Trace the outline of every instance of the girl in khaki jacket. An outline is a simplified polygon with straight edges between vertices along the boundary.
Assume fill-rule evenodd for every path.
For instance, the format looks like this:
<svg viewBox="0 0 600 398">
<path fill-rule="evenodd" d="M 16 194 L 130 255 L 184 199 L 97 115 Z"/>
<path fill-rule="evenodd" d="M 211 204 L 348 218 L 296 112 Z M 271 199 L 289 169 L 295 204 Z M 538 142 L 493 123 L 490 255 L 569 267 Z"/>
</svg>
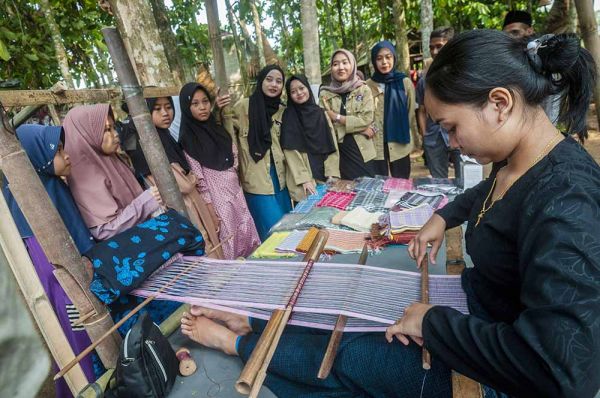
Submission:
<svg viewBox="0 0 600 398">
<path fill-rule="evenodd" d="M 306 194 L 314 190 L 314 179 L 323 183 L 330 177 L 339 178 L 339 158 L 337 148 L 337 141 L 331 121 L 322 108 L 317 105 L 306 76 L 301 75 L 293 75 L 286 81 L 287 106 L 283 114 L 283 120 L 281 130 L 281 143 L 286 159 L 290 157 L 290 152 L 295 156 L 297 152 L 301 157 L 303 167 L 299 168 L 288 167 L 287 180 L 291 196 L 294 201 L 299 201 L 305 198 Z"/>
<path fill-rule="evenodd" d="M 321 87 L 320 104 L 334 123 L 338 143 L 340 162 L 339 166 L 342 179 L 353 179 L 364 176 L 373 177 L 376 172 L 372 161 L 376 156 L 375 146 L 372 139 L 373 135 L 368 127 L 372 124 L 374 112 L 373 97 L 370 89 L 357 75 L 356 60 L 350 51 L 339 49 L 333 53 L 331 61 L 331 72 L 332 80 L 330 85 Z"/>
<path fill-rule="evenodd" d="M 278 65 L 267 65 L 259 74 L 255 90 L 249 98 L 243 98 L 234 106 L 233 127 L 233 135 L 238 144 L 239 155 L 240 179 L 250 212 L 253 218 L 261 240 L 266 238 L 270 229 L 283 215 L 291 210 L 291 201 L 286 182 L 287 167 L 299 174 L 305 173 L 305 183 L 312 184 L 309 170 L 301 170 L 304 168 L 300 153 L 296 151 L 283 151 L 280 144 L 280 132 L 284 108 L 280 100 L 284 83 L 284 73 Z"/>
<path fill-rule="evenodd" d="M 375 160 L 376 173 L 388 176 L 390 171 L 393 177 L 409 179 L 410 173 L 410 154 L 414 147 L 414 143 L 411 134 L 415 129 L 415 91 L 411 81 L 405 74 L 395 70 L 397 59 L 394 47 L 389 41 L 383 41 L 376 44 L 371 51 L 371 59 L 375 72 L 367 84 L 371 90 L 374 98 L 375 109 L 373 125 L 368 128 L 374 136 L 374 141 L 377 153 Z"/>
</svg>

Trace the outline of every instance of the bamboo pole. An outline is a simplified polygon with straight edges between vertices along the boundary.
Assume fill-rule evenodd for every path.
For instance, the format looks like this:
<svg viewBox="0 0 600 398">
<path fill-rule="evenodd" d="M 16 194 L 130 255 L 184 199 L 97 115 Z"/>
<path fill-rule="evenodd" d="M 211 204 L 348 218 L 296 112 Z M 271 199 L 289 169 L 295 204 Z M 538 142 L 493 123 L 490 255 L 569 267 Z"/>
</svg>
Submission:
<svg viewBox="0 0 600 398">
<path fill-rule="evenodd" d="M 116 28 L 112 27 L 102 28 L 102 32 L 109 50 L 130 114 L 140 137 L 140 143 L 154 180 L 166 205 L 187 216 L 187 212 L 183 198 L 171 169 L 169 161 L 162 145 L 143 96 L 141 88 L 125 48 L 124 43 Z"/>
<path fill-rule="evenodd" d="M 91 281 L 91 276 L 87 271 L 81 257 L 58 212 L 54 206 L 26 154 L 21 147 L 8 123 L 4 110 L 0 106 L 0 158 L 3 171 L 9 183 L 13 195 L 50 263 L 56 267 L 55 275 L 68 296 L 81 314 L 96 313 L 85 326 L 91 341 L 96 341 L 113 323 L 104 305 L 93 296 L 87 287 Z M 111 339 L 105 340 L 98 348 L 98 354 L 106 367 L 114 366 L 118 356 L 119 335 L 113 335 Z"/>
<path fill-rule="evenodd" d="M 0 101 L 5 107 L 26 106 L 30 106 L 37 107 L 31 111 L 33 112 L 41 106 L 48 104 L 58 105 L 65 104 L 90 103 L 107 103 L 124 99 L 124 95 L 120 88 L 109 88 L 105 89 L 91 89 L 63 90 L 55 93 L 52 89 L 48 90 L 0 90 Z M 144 98 L 148 98 L 172 96 L 179 94 L 180 88 L 175 86 L 170 86 L 166 87 L 147 87 L 143 88 L 143 94 Z"/>
<path fill-rule="evenodd" d="M 328 235 L 327 231 L 321 230 L 317 235 L 303 261 L 309 261 L 306 265 L 303 273 L 299 279 L 284 310 L 275 310 L 267 324 L 252 353 L 235 385 L 236 390 L 242 394 L 250 395 L 250 397 L 256 397 L 266 377 L 267 369 L 291 314 L 292 310 L 315 261 L 317 261 L 323 250 L 328 239 Z"/>
<path fill-rule="evenodd" d="M 0 196 L 0 247 L 5 256 L 36 323 L 57 365 L 62 366 L 75 357 L 74 353 L 64 333 L 57 317 L 40 281 L 36 271 L 27 252 L 3 195 Z M 65 378 L 71 392 L 75 395 L 89 383 L 81 367 L 79 366 Z"/>
<path fill-rule="evenodd" d="M 331 336 L 317 376 L 320 379 L 324 379 L 328 377 L 332 368 L 343 334 L 343 332 L 347 322 L 347 316 L 343 315 L 339 315 L 336 322 L 334 329 Z M 357 264 L 361 265 L 365 265 L 368 257 L 368 245 L 365 241 L 365 243 Z"/>
<path fill-rule="evenodd" d="M 429 304 L 429 283 L 428 262 L 427 255 L 425 255 L 421 263 L 421 303 L 425 304 Z M 431 358 L 430 354 L 427 349 L 423 346 L 422 353 L 422 366 L 424 370 L 431 370 Z"/>
</svg>

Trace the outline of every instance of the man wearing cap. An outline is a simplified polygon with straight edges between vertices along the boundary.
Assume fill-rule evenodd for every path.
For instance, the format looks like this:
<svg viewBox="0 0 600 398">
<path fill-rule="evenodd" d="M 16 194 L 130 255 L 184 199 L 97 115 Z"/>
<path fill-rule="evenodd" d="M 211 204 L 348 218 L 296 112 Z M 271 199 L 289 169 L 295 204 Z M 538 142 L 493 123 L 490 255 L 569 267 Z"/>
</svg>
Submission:
<svg viewBox="0 0 600 398">
<path fill-rule="evenodd" d="M 514 38 L 519 39 L 533 35 L 534 31 L 532 27 L 532 15 L 525 11 L 515 10 L 510 10 L 506 15 L 504 21 L 503 27 L 503 31 L 507 33 Z"/>
</svg>

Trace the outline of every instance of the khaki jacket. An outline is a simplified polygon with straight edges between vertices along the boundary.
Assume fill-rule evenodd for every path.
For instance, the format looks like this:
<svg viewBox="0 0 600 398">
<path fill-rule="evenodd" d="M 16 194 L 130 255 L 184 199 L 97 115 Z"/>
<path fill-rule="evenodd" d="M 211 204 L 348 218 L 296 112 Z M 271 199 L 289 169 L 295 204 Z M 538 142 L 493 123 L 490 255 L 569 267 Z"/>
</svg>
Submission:
<svg viewBox="0 0 600 398">
<path fill-rule="evenodd" d="M 240 181 L 244 191 L 249 193 L 266 195 L 275 193 L 270 173 L 271 162 L 270 160 L 272 152 L 279 184 L 281 189 L 286 188 L 287 168 L 295 176 L 294 180 L 301 181 L 299 185 L 312 179 L 310 168 L 306 169 L 308 159 L 304 160 L 298 151 L 282 151 L 280 143 L 280 136 L 282 116 L 285 107 L 281 105 L 279 110 L 272 116 L 273 124 L 271 130 L 272 147 L 259 162 L 254 162 L 251 156 L 248 142 L 249 122 L 248 114 L 249 104 L 249 98 L 243 98 L 234 105 L 231 123 L 232 129 L 230 133 L 238 146 L 238 152 Z"/>
<path fill-rule="evenodd" d="M 305 182 L 314 181 L 311 170 L 309 160 L 307 154 L 296 150 L 283 150 L 288 165 L 292 164 L 295 166 L 287 168 L 286 177 L 287 186 L 292 200 L 298 202 L 305 199 L 306 195 L 302 186 Z M 333 125 L 326 113 L 325 115 L 329 125 L 335 147 L 335 152 L 329 155 L 324 162 L 325 176 L 340 177 L 339 164 L 339 157 L 337 141 Z"/>
<path fill-rule="evenodd" d="M 403 81 L 405 90 L 408 100 L 408 112 L 411 141 L 407 144 L 402 144 L 394 142 L 388 142 L 388 147 L 390 158 L 390 162 L 403 158 L 411 153 L 414 148 L 414 141 L 412 138 L 417 131 L 415 114 L 416 104 L 414 87 L 410 79 L 407 76 Z M 374 98 L 374 118 L 373 123 L 378 132 L 376 134 L 373 139 L 376 150 L 376 160 L 384 160 L 384 103 L 385 91 L 378 85 L 380 84 L 370 79 L 366 82 L 370 89 Z"/>
<path fill-rule="evenodd" d="M 374 106 L 372 94 L 370 89 L 366 84 L 350 92 L 347 98 L 346 105 L 346 126 L 338 123 L 334 124 L 338 143 L 343 142 L 345 134 L 353 134 L 362 156 L 364 162 L 370 161 L 376 157 L 376 153 L 375 146 L 372 140 L 360 133 L 367 129 L 371 124 L 373 120 Z M 340 95 L 326 90 L 322 90 L 319 97 L 319 103 L 324 109 L 333 111 L 339 113 L 342 101 Z"/>
</svg>

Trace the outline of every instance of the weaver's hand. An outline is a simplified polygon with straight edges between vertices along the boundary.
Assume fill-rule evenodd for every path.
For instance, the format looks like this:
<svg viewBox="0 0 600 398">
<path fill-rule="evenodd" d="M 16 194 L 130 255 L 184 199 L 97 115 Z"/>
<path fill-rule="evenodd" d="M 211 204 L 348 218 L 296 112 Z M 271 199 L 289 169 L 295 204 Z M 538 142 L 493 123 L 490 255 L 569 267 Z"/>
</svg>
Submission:
<svg viewBox="0 0 600 398">
<path fill-rule="evenodd" d="M 421 263 L 427 252 L 427 247 L 428 243 L 431 243 L 431 249 L 429 255 L 429 263 L 436 264 L 435 260 L 440 247 L 444 239 L 446 224 L 445 220 L 440 216 L 434 213 L 425 225 L 421 229 L 417 235 L 409 242 L 408 249 L 408 253 L 411 258 L 417 260 L 417 267 L 420 267 Z"/>
<path fill-rule="evenodd" d="M 418 303 L 414 303 L 405 309 L 404 316 L 393 325 L 386 329 L 386 339 L 390 344 L 393 340 L 394 336 L 405 345 L 408 345 L 410 342 L 409 338 L 419 345 L 423 346 L 422 327 L 423 319 L 428 310 L 433 307 L 433 305 Z"/>
<path fill-rule="evenodd" d="M 304 192 L 306 195 L 311 194 L 311 195 L 316 193 L 316 186 L 314 182 L 312 181 L 310 181 L 302 184 Z"/>
<path fill-rule="evenodd" d="M 149 189 L 151 193 L 154 198 L 158 203 L 161 208 L 165 207 L 164 206 L 164 202 L 157 187 L 155 186 L 151 186 Z"/>
</svg>

